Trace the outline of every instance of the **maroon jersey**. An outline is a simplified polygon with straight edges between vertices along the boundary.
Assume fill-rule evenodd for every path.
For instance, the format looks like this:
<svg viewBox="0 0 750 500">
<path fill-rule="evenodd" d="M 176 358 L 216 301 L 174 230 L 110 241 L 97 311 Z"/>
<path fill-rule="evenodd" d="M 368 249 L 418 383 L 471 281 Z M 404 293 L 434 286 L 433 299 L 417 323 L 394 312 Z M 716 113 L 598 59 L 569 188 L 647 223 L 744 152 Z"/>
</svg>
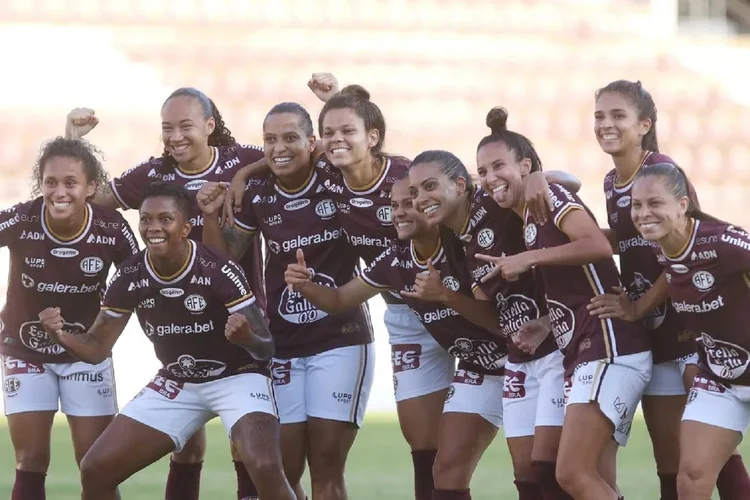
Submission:
<svg viewBox="0 0 750 500">
<path fill-rule="evenodd" d="M 630 212 L 631 192 L 636 173 L 630 179 L 620 182 L 614 169 L 605 176 L 604 185 L 609 226 L 615 235 L 620 262 L 620 273 L 631 300 L 637 301 L 647 292 L 662 273 L 663 269 L 657 260 L 649 241 L 643 239 L 633 223 Z M 663 304 L 652 311 L 643 319 L 642 324 L 651 334 L 652 349 L 655 363 L 673 360 L 697 351 L 693 333 L 686 331 L 668 300 Z M 658 163 L 666 163 L 675 164 L 671 158 L 662 154 L 648 152 L 639 169 Z"/>
<path fill-rule="evenodd" d="M 389 156 L 382 159 L 382 166 L 379 176 L 370 185 L 356 188 L 348 185 L 341 172 L 330 164 L 325 157 L 318 158 L 317 165 L 321 182 L 330 194 L 338 209 L 337 216 L 346 233 L 348 240 L 360 257 L 368 264 L 390 246 L 393 240 L 397 239 L 397 234 L 391 220 L 391 205 L 390 196 L 392 185 L 401 178 L 407 175 L 410 162 L 407 158 Z M 402 303 L 401 297 L 390 293 L 383 293 L 383 299 L 389 303 Z"/>
<path fill-rule="evenodd" d="M 507 357 L 507 349 L 504 341 L 496 335 L 472 323 L 452 309 L 441 303 L 424 301 L 404 297 L 404 301 L 413 309 L 426 329 L 443 348 L 464 363 L 461 368 L 471 371 L 493 375 L 502 375 Z M 364 283 L 379 290 L 413 291 L 417 274 L 427 271 L 426 260 L 421 260 L 417 255 L 412 243 L 396 240 L 391 247 L 378 256 L 367 269 L 363 271 L 360 277 Z M 437 250 L 431 258 L 436 269 L 440 270 L 444 285 L 451 290 L 471 296 L 470 280 L 467 269 L 451 265 L 446 258 L 443 247 L 439 245 Z"/>
<path fill-rule="evenodd" d="M 728 384 L 750 385 L 750 374 L 747 370 L 750 363 L 750 319 L 748 315 L 750 300 L 750 235 L 742 229 L 720 221 L 694 221 L 688 242 L 684 249 L 677 255 L 668 255 L 660 251 L 658 257 L 666 272 L 669 294 L 673 307 L 684 323 L 699 334 L 698 349 L 703 367 L 717 379 Z"/>
<path fill-rule="evenodd" d="M 266 262 L 266 287 L 268 299 L 268 314 L 276 348 L 276 357 L 284 359 L 311 356 L 334 348 L 371 343 L 373 338 L 366 304 L 342 314 L 330 315 L 314 306 L 299 293 L 289 290 L 284 280 L 284 273 L 288 265 L 297 262 L 296 251 L 302 248 L 307 266 L 314 270 L 313 282 L 327 287 L 336 287 L 347 283 L 355 276 L 359 265 L 359 258 L 347 241 L 346 236 L 336 216 L 337 209 L 329 194 L 319 181 L 319 169 L 313 169 L 310 177 L 304 185 L 293 191 L 286 190 L 277 183 L 274 174 L 251 179 L 243 199 L 243 210 L 235 216 L 237 228 L 250 232 L 261 231 L 269 249 Z"/>
<path fill-rule="evenodd" d="M 230 182 L 239 168 L 255 162 L 265 157 L 262 150 L 256 146 L 234 145 L 213 147 L 213 161 L 204 171 L 187 173 L 178 168 L 167 168 L 160 157 L 153 157 L 141 164 L 130 169 L 109 183 L 112 191 L 121 206 L 125 209 L 138 209 L 143 199 L 144 190 L 149 183 L 156 181 L 173 182 L 184 186 L 193 202 L 190 222 L 194 225 L 189 237 L 196 241 L 201 241 L 203 233 L 203 215 L 195 202 L 195 198 L 200 188 L 207 182 Z M 262 253 L 259 235 L 249 250 L 239 262 L 248 277 L 259 306 L 265 309 L 266 299 L 263 280 Z"/>
<path fill-rule="evenodd" d="M 522 351 L 509 339 L 526 322 L 546 315 L 548 311 L 542 288 L 531 272 L 524 273 L 517 281 L 507 281 L 499 277 L 482 283 L 481 279 L 493 269 L 492 265 L 473 256 L 477 253 L 498 256 L 514 255 L 526 250 L 523 238 L 523 222 L 514 212 L 501 208 L 484 190 L 476 189 L 473 195 L 468 217 L 459 236 L 464 245 L 473 287 L 479 287 L 490 299 L 495 301 L 499 315 L 499 325 L 506 338 L 509 354 L 509 361 L 513 363 L 521 363 L 544 357 L 557 349 L 554 338 L 550 333 L 532 356 Z"/>
<path fill-rule="evenodd" d="M 618 272 L 613 259 L 608 259 L 580 266 L 537 266 L 537 270 L 544 284 L 551 322 L 556 340 L 565 356 L 564 364 L 569 375 L 578 364 L 596 360 L 612 360 L 616 357 L 650 350 L 650 344 L 645 330 L 641 325 L 617 319 L 599 319 L 590 315 L 587 307 L 594 296 L 611 292 L 613 287 L 620 286 Z M 552 221 L 542 225 L 536 224 L 529 210 L 526 210 L 524 231 L 527 249 L 543 249 L 570 243 L 570 239 L 560 228 L 563 218 L 573 210 L 584 210 L 593 218 L 592 214 L 579 198 L 558 184 L 551 184 L 549 189 L 554 208 L 552 212 Z"/>
<path fill-rule="evenodd" d="M 189 240 L 190 250 L 183 268 L 171 277 L 160 276 L 151 264 L 147 249 L 125 261 L 112 278 L 103 301 L 102 310 L 114 316 L 129 314 L 135 311 L 142 329 L 154 346 L 157 357 L 162 364 L 160 375 L 177 381 L 199 383 L 239 374 L 252 372 L 270 375 L 269 362 L 257 361 L 243 348 L 228 341 L 224 333 L 228 316 L 254 304 L 255 300 L 242 270 L 237 264 L 220 256 L 204 245 Z"/>
<path fill-rule="evenodd" d="M 2 322 L 0 353 L 35 363 L 67 363 L 76 361 L 63 347 L 51 340 L 41 326 L 37 315 L 48 307 L 59 307 L 65 322 L 64 330 L 71 332 L 86 332 L 98 315 L 110 265 L 117 265 L 138 252 L 138 244 L 130 227 L 118 211 L 87 203 L 85 221 L 79 233 L 71 238 L 64 239 L 56 235 L 47 222 L 45 216 L 45 201 L 40 197 L 35 200 L 18 204 L 0 213 L 0 246 L 8 246 L 10 255 L 9 281 L 6 302 L 1 314 Z"/>
</svg>

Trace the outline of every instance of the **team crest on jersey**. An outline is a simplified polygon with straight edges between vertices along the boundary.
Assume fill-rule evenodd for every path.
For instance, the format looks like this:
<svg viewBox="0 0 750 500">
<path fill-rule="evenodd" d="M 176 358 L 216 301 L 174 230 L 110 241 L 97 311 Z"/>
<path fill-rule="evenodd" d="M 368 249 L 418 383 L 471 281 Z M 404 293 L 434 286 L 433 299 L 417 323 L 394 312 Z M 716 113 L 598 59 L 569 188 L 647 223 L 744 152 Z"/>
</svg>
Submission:
<svg viewBox="0 0 750 500">
<path fill-rule="evenodd" d="M 525 241 L 527 245 L 532 245 L 535 243 L 537 236 L 537 228 L 534 223 L 530 223 L 526 226 L 525 233 Z"/>
<path fill-rule="evenodd" d="M 328 198 L 317 203 L 315 208 L 315 212 L 321 219 L 326 220 L 333 218 L 336 214 L 336 206 L 334 202 Z"/>
<path fill-rule="evenodd" d="M 445 276 L 442 281 L 445 286 L 450 290 L 456 292 L 458 292 L 460 288 L 460 284 L 458 280 L 452 276 Z"/>
<path fill-rule="evenodd" d="M 494 231 L 489 228 L 481 229 L 477 235 L 477 242 L 480 247 L 487 249 L 491 247 L 494 243 Z"/>
<path fill-rule="evenodd" d="M 699 291 L 704 292 L 709 291 L 713 286 L 715 282 L 714 276 L 710 273 L 706 271 L 698 271 L 693 275 L 692 280 L 693 284 Z"/>
<path fill-rule="evenodd" d="M 199 313 L 203 311 L 206 307 L 207 303 L 203 296 L 196 294 L 191 294 L 185 299 L 184 304 L 186 308 L 193 313 Z"/>
<path fill-rule="evenodd" d="M 99 273 L 104 267 L 104 262 L 101 258 L 94 256 L 90 256 L 83 259 L 80 264 L 80 268 L 86 276 L 93 276 Z"/>
<path fill-rule="evenodd" d="M 379 221 L 384 225 L 392 225 L 392 211 L 391 207 L 386 205 L 378 208 L 376 212 L 376 215 Z"/>
</svg>

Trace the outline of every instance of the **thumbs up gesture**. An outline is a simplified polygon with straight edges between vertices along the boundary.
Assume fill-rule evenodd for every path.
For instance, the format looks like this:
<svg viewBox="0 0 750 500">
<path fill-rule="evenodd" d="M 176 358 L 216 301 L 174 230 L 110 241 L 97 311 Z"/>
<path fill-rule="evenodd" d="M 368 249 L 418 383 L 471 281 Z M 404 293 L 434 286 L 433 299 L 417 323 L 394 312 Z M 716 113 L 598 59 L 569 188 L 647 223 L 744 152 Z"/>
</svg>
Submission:
<svg viewBox="0 0 750 500">
<path fill-rule="evenodd" d="M 434 267 L 431 259 L 427 260 L 427 270 L 422 272 L 416 276 L 414 287 L 414 292 L 403 291 L 399 293 L 405 296 L 426 301 L 441 302 L 445 302 L 445 295 L 448 290 L 442 282 L 441 272 Z"/>
<path fill-rule="evenodd" d="M 306 283 L 311 282 L 313 275 L 313 271 L 307 267 L 302 249 L 298 249 L 296 253 L 297 262 L 289 264 L 284 274 L 285 282 L 287 283 L 289 290 L 297 290 L 299 286 L 302 286 Z"/>
</svg>

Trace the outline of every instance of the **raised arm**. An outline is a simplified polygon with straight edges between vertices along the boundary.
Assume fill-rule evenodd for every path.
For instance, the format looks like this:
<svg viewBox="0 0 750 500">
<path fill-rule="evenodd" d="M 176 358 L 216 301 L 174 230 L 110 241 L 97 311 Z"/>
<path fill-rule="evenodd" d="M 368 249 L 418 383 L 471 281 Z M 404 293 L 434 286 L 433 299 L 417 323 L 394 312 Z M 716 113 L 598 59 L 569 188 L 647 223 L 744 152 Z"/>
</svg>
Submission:
<svg viewBox="0 0 750 500">
<path fill-rule="evenodd" d="M 575 175 L 562 171 L 542 171 L 529 174 L 529 177 L 526 185 L 525 198 L 526 205 L 536 220 L 541 224 L 546 223 L 554 209 L 554 205 L 549 190 L 549 184 L 560 184 L 569 191 L 575 193 L 579 191 L 581 187 L 581 182 Z"/>
<path fill-rule="evenodd" d="M 219 216 L 224 205 L 228 188 L 226 184 L 213 182 L 206 182 L 196 195 L 196 201 L 204 216 L 203 234 L 202 239 L 203 243 L 212 247 L 234 260 L 240 260 L 252 244 L 254 237 L 254 232 L 246 231 L 234 225 L 227 225 L 222 228 L 220 223 Z"/>
<path fill-rule="evenodd" d="M 130 313 L 108 310 L 101 310 L 94 323 L 87 333 L 73 334 L 65 331 L 65 323 L 58 308 L 47 308 L 38 314 L 43 327 L 49 336 L 56 342 L 62 346 L 74 357 L 89 364 L 99 364 L 111 355 L 112 348 L 124 330 L 130 317 Z"/>
<path fill-rule="evenodd" d="M 338 314 L 353 309 L 357 307 L 382 291 L 366 284 L 360 278 L 355 278 L 343 286 L 334 288 L 320 285 L 312 282 L 312 271 L 307 267 L 302 250 L 297 249 L 297 264 L 289 264 L 285 273 L 285 280 L 287 284 L 293 291 L 301 294 L 317 308 L 331 314 Z"/>
</svg>

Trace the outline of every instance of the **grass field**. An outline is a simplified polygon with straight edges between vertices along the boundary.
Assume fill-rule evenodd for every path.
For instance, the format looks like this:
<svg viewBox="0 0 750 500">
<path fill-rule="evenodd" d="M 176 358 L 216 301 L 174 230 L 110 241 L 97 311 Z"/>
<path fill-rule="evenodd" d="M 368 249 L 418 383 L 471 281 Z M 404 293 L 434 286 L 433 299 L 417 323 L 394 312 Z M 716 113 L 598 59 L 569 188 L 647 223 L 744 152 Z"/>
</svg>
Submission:
<svg viewBox="0 0 750 500">
<path fill-rule="evenodd" d="M 412 467 L 410 454 L 401 436 L 394 416 L 376 414 L 368 416 L 351 453 L 347 473 L 350 496 L 353 500 L 408 500 L 412 498 Z M 650 500 L 658 498 L 658 486 L 649 441 L 643 422 L 637 421 L 629 444 L 619 455 L 619 484 L 628 500 Z M 224 431 L 217 419 L 208 426 L 209 448 L 203 470 L 201 498 L 216 500 L 230 500 L 234 499 L 235 479 Z M 512 469 L 504 440 L 500 435 L 485 455 L 474 478 L 472 486 L 472 497 L 477 500 L 514 499 L 516 494 L 512 481 Z M 64 421 L 59 420 L 53 432 L 52 464 L 46 481 L 49 500 L 72 500 L 80 498 L 79 480 L 73 457 L 69 434 Z M 165 459 L 136 475 L 123 485 L 121 490 L 124 500 L 162 500 L 169 459 Z M 9 498 L 13 480 L 14 462 L 12 448 L 4 422 L 0 419 L 0 470 L 4 471 L 0 476 L 0 498 Z M 750 446 L 743 446 L 744 455 L 750 456 Z"/>
</svg>

